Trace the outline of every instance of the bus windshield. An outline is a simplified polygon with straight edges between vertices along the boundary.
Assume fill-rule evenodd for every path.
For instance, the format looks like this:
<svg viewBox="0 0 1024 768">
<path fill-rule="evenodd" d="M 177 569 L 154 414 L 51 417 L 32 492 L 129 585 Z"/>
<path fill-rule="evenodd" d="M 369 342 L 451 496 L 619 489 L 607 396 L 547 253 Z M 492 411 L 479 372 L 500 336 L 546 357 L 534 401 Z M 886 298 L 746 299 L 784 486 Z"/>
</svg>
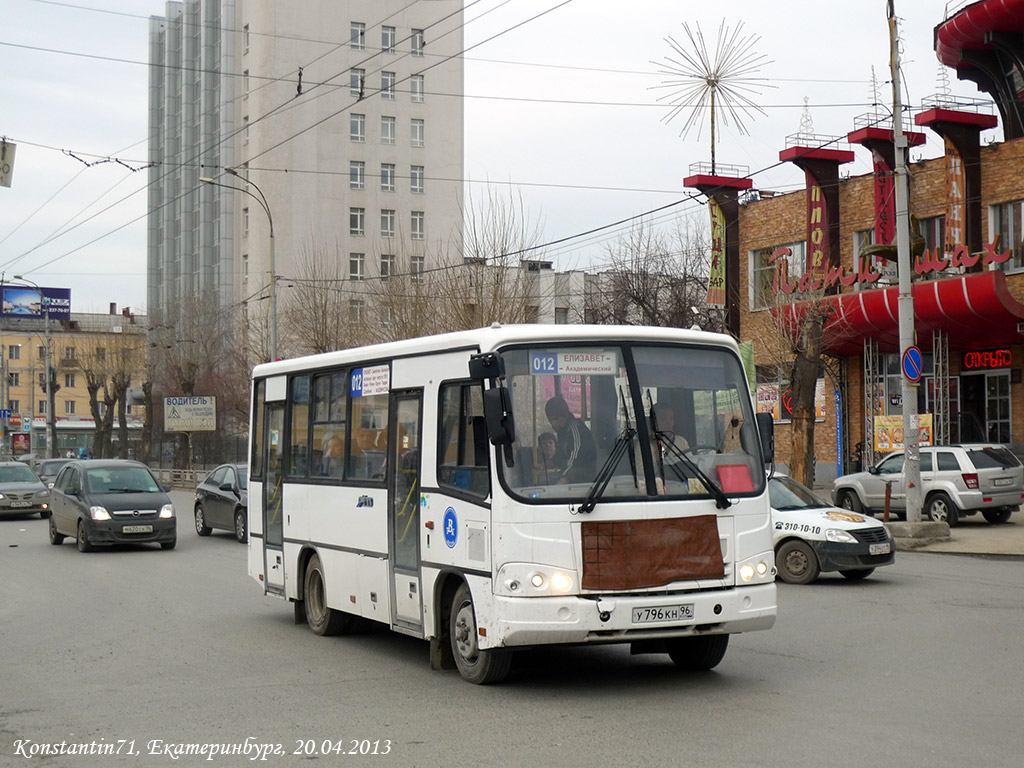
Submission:
<svg viewBox="0 0 1024 768">
<path fill-rule="evenodd" d="M 538 504 L 552 500 L 583 501 L 597 478 L 610 477 L 600 498 L 607 500 L 661 496 L 702 497 L 762 493 L 765 480 L 744 373 L 737 357 L 724 348 L 674 345 L 603 344 L 594 346 L 564 345 L 509 349 L 502 352 L 516 425 L 512 467 L 502 460 L 503 483 L 515 497 Z"/>
</svg>

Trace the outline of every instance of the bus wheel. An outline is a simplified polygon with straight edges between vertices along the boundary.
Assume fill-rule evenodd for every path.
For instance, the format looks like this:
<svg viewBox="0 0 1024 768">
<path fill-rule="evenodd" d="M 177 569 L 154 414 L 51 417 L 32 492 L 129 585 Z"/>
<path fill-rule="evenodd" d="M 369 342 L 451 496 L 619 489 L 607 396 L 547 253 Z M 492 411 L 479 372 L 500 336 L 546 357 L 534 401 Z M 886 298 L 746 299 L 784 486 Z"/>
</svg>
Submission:
<svg viewBox="0 0 1024 768">
<path fill-rule="evenodd" d="M 456 591 L 452 604 L 449 619 L 451 645 L 456 665 L 462 677 L 468 682 L 481 685 L 501 682 L 508 674 L 511 663 L 511 653 L 505 649 L 480 649 L 477 642 L 477 628 L 471 593 L 467 585 L 463 582 Z"/>
<path fill-rule="evenodd" d="M 304 603 L 307 622 L 311 630 L 318 635 L 324 636 L 340 634 L 346 630 L 347 624 L 347 617 L 343 612 L 328 608 L 326 601 L 326 592 L 322 565 L 319 556 L 314 554 L 310 559 L 307 565 L 304 582 Z"/>
<path fill-rule="evenodd" d="M 724 657 L 728 646 L 729 638 L 728 633 L 718 635 L 703 635 L 677 638 L 673 638 L 665 641 L 671 659 L 677 667 L 688 670 L 697 671 L 703 671 L 712 669 L 718 665 Z"/>
</svg>

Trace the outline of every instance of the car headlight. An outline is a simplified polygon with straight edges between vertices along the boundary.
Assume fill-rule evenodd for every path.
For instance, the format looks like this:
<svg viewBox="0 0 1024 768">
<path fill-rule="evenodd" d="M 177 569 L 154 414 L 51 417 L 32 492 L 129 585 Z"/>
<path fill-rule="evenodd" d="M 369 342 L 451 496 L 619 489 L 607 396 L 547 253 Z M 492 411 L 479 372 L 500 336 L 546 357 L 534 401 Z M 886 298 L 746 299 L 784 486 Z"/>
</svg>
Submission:
<svg viewBox="0 0 1024 768">
<path fill-rule="evenodd" d="M 766 583 L 774 581 L 776 570 L 771 553 L 764 553 L 737 564 L 738 584 L 755 584 Z"/>
<path fill-rule="evenodd" d="M 95 521 L 109 521 L 111 518 L 109 513 L 103 506 L 90 506 L 90 516 Z"/>
<path fill-rule="evenodd" d="M 496 593 L 508 596 L 529 597 L 568 594 L 573 590 L 575 582 L 575 574 L 568 570 L 522 563 L 509 563 L 501 568 L 495 580 Z"/>
<path fill-rule="evenodd" d="M 167 519 L 174 518 L 175 514 L 173 504 L 168 503 L 162 506 L 160 510 L 159 517 L 163 519 Z"/>
<path fill-rule="evenodd" d="M 2 493 L 0 493 L 0 499 L 3 499 L 4 497 Z"/>
<path fill-rule="evenodd" d="M 825 537 L 827 541 L 835 543 L 853 544 L 857 543 L 857 539 L 853 535 L 846 531 L 841 529 L 825 529 Z"/>
<path fill-rule="evenodd" d="M 40 498 L 47 498 L 49 495 L 49 490 L 45 490 L 37 492 L 36 496 Z"/>
</svg>

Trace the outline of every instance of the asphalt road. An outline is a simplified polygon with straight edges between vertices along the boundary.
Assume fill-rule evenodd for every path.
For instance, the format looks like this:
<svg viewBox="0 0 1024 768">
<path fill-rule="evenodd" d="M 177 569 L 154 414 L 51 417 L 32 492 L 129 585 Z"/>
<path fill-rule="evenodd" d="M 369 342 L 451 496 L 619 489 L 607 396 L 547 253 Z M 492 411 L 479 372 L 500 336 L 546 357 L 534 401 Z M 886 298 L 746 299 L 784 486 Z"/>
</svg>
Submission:
<svg viewBox="0 0 1024 768">
<path fill-rule="evenodd" d="M 191 527 L 189 496 L 175 492 L 180 517 L 178 549 L 166 553 L 155 546 L 80 554 L 71 540 L 53 548 L 42 519 L 0 520 L 0 766 L 231 765 L 367 762 L 403 766 L 862 766 L 866 765 L 1019 767 L 1024 753 L 1020 695 L 1024 688 L 1024 558 L 998 559 L 927 553 L 899 553 L 896 564 L 857 584 L 831 575 L 808 587 L 780 585 L 780 618 L 774 630 L 734 637 L 723 664 L 708 674 L 680 674 L 665 656 L 631 656 L 627 647 L 556 648 L 521 653 L 506 684 L 483 688 L 463 683 L 455 672 L 431 672 L 425 642 L 385 631 L 356 637 L 320 638 L 294 623 L 289 605 L 263 596 L 245 571 L 245 549 L 226 531 L 201 540 Z M 25 757 L 43 744 L 120 745 L 120 756 Z M 218 744 L 250 753 L 225 756 L 172 755 Z M 280 746 L 281 755 L 262 753 L 265 744 Z"/>
</svg>

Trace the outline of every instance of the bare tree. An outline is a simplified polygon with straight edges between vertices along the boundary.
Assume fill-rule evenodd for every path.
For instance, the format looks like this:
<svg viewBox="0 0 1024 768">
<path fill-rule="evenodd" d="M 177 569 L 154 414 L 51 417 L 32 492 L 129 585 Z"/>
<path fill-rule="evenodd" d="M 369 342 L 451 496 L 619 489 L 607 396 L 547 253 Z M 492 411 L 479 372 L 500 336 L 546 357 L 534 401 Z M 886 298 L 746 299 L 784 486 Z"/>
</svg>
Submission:
<svg viewBox="0 0 1024 768">
<path fill-rule="evenodd" d="M 346 270 L 342 255 L 337 246 L 331 250 L 306 241 L 300 248 L 296 264 L 296 276 L 292 279 L 284 281 L 289 287 L 284 313 L 287 323 L 284 337 L 288 348 L 304 354 L 315 354 L 353 346 L 353 324 L 350 317 L 352 291 L 347 290 Z"/>
</svg>

